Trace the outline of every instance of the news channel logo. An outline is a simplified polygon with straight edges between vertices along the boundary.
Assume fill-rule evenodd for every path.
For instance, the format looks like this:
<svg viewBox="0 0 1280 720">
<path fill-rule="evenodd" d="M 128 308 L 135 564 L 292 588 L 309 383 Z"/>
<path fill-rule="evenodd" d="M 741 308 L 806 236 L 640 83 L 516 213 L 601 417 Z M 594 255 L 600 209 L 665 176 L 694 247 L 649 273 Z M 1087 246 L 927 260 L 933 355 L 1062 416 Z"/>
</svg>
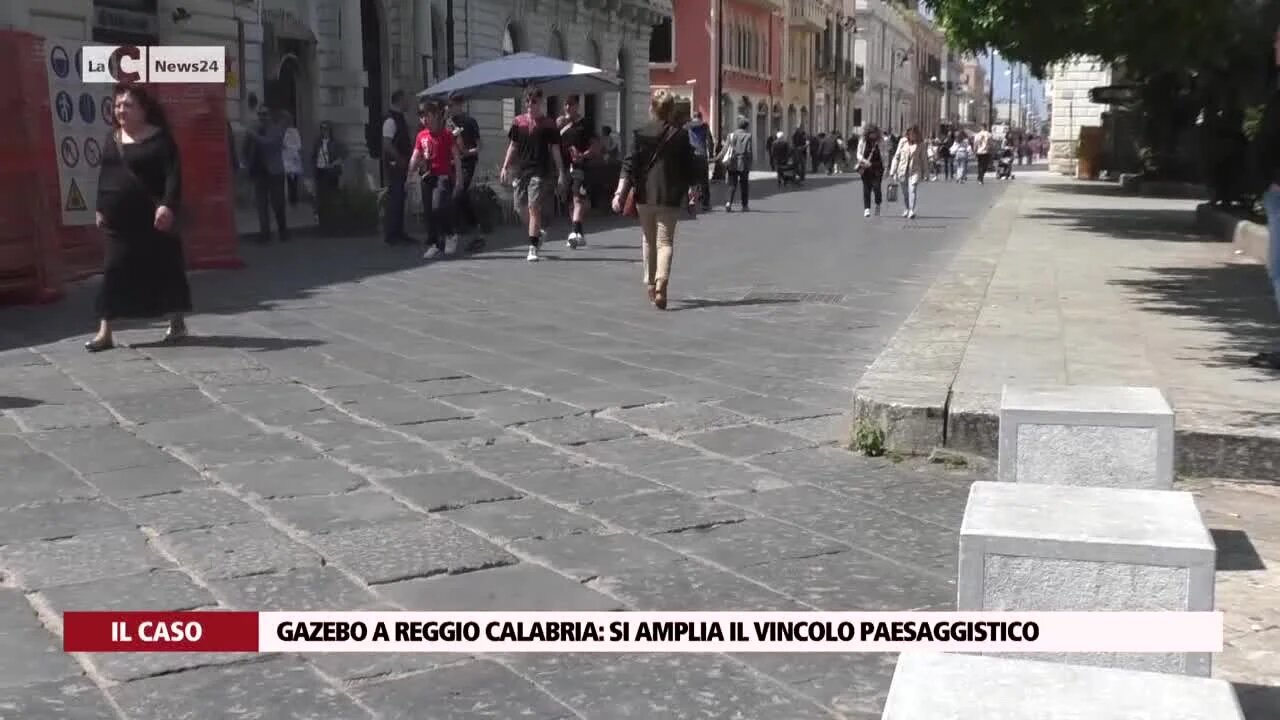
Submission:
<svg viewBox="0 0 1280 720">
<path fill-rule="evenodd" d="M 84 46 L 81 55 L 83 82 L 101 84 L 134 83 L 209 83 L 226 84 L 226 48 L 219 46 Z"/>
</svg>

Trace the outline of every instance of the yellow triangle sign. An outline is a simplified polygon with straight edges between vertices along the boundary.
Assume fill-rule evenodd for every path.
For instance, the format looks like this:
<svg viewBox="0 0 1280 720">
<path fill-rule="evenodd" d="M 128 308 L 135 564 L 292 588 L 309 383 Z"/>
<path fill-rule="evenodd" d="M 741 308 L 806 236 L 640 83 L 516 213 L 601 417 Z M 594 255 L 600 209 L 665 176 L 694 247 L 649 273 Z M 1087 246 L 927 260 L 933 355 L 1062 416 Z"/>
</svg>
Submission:
<svg viewBox="0 0 1280 720">
<path fill-rule="evenodd" d="M 72 179 L 70 185 L 65 204 L 65 210 L 70 212 L 81 211 L 86 211 L 87 207 L 83 195 L 74 179 Z"/>
</svg>

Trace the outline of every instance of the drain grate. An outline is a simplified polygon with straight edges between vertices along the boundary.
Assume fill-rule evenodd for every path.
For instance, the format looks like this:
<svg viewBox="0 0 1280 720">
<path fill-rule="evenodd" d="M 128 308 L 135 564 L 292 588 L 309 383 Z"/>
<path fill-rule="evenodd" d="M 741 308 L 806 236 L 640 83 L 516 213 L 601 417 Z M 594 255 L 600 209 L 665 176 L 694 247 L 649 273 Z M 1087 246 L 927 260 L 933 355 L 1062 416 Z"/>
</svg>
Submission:
<svg viewBox="0 0 1280 720">
<path fill-rule="evenodd" d="M 743 301 L 790 303 L 821 304 L 839 304 L 845 301 L 845 296 L 840 294 L 793 292 L 751 291 L 744 296 Z"/>
</svg>

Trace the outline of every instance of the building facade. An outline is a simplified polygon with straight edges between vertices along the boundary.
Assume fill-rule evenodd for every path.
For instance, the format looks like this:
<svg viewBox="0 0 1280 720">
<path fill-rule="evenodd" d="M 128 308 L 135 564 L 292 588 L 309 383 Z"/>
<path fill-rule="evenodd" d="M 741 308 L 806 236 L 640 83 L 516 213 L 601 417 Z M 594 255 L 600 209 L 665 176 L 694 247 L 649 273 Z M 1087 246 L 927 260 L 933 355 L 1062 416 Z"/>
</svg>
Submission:
<svg viewBox="0 0 1280 720">
<path fill-rule="evenodd" d="M 788 26 L 785 67 L 785 75 L 783 83 L 784 131 L 788 134 L 798 127 L 803 127 L 810 132 L 815 130 L 814 115 L 821 117 L 815 110 L 819 95 L 817 78 L 821 53 L 821 36 L 826 27 L 829 5 L 823 0 L 785 0 Z"/>
<path fill-rule="evenodd" d="M 979 58 L 969 58 L 962 63 L 962 80 L 963 92 L 960 107 L 961 124 L 986 127 L 992 123 L 990 111 L 990 88 L 988 76 L 988 64 Z"/>
<path fill-rule="evenodd" d="M 839 132 L 847 135 L 854 126 L 852 120 L 853 96 L 856 92 L 857 73 L 853 59 L 853 49 L 856 26 L 856 20 L 853 3 L 842 0 L 835 0 L 825 7 L 826 13 L 823 31 L 819 38 L 819 50 L 816 62 L 817 70 L 815 78 L 815 111 L 811 129 L 816 132 Z"/>
<path fill-rule="evenodd" d="M 396 88 L 411 94 L 448 75 L 451 61 L 455 71 L 506 53 L 527 50 L 578 61 L 616 73 L 622 82 L 619 92 L 585 99 L 584 106 L 597 126 L 612 125 L 624 140 L 647 113 L 649 44 L 653 26 L 671 13 L 672 0 L 7 0 L 0 4 L 0 24 L 51 36 L 111 43 L 221 45 L 228 48 L 227 114 L 234 130 L 239 130 L 260 104 L 291 111 L 307 145 L 323 120 L 331 123 L 353 159 L 365 168 L 372 183 L 378 183 L 376 163 L 358 162 L 377 152 L 377 128 Z M 506 126 L 515 112 L 515 101 L 476 101 L 469 107 L 484 132 L 482 166 L 495 175 L 503 151 Z"/>
<path fill-rule="evenodd" d="M 664 89 L 686 99 L 691 110 L 701 111 L 717 138 L 725 136 L 743 120 L 748 122 L 759 147 L 754 160 L 758 166 L 767 167 L 767 159 L 762 149 L 769 134 L 783 129 L 785 121 L 782 99 L 783 90 L 782 73 L 786 33 L 785 6 L 781 0 L 764 0 L 749 2 L 745 0 L 677 0 L 668 23 L 655 27 L 648 69 L 650 87 Z M 652 52 L 656 48 L 667 45 L 664 26 L 669 26 L 671 54 L 667 56 Z M 719 103 L 714 100 L 717 66 L 722 71 Z"/>
<path fill-rule="evenodd" d="M 906 9 L 885 0 L 856 0 L 856 15 L 859 31 L 855 45 L 855 62 L 865 67 L 865 82 L 857 104 L 864 125 L 872 122 L 885 131 L 900 133 L 915 118 L 915 89 L 917 78 L 917 69 L 914 61 L 912 21 L 908 18 L 916 11 Z"/>
<path fill-rule="evenodd" d="M 944 97 L 946 93 L 946 43 L 940 30 L 927 18 L 917 12 L 909 15 L 913 39 L 912 51 L 915 68 L 915 116 L 912 123 L 920 129 L 923 137 L 930 138 L 939 136 L 944 118 Z"/>
<path fill-rule="evenodd" d="M 1111 67 L 1093 58 L 1079 58 L 1051 66 L 1046 76 L 1046 92 L 1050 105 L 1050 142 L 1049 165 L 1051 171 L 1069 175 L 1075 175 L 1077 165 L 1076 150 L 1081 129 L 1085 127 L 1101 127 L 1103 114 L 1109 107 L 1091 102 L 1088 94 L 1092 88 L 1110 85 L 1114 79 Z"/>
</svg>

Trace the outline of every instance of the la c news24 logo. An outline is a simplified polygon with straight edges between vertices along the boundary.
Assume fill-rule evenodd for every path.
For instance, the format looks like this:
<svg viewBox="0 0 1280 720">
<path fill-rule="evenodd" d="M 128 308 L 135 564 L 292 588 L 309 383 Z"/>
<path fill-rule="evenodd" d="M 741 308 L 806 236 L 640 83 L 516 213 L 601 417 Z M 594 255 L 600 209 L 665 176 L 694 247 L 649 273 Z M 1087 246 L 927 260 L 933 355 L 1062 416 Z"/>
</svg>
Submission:
<svg viewBox="0 0 1280 720">
<path fill-rule="evenodd" d="M 120 83 L 213 83 L 224 84 L 226 80 L 226 48 L 219 46 L 85 46 L 82 51 L 82 76 L 85 83 L 115 84 Z"/>
</svg>

